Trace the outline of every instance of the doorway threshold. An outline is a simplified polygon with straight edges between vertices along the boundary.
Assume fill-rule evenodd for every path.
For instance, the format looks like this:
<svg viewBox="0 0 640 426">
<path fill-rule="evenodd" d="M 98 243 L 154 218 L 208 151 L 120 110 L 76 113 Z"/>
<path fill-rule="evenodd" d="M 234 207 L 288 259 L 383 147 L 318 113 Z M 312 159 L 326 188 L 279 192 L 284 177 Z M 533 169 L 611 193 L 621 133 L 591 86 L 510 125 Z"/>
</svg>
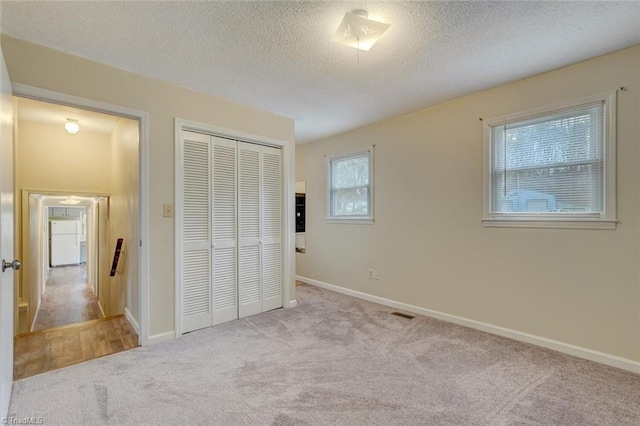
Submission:
<svg viewBox="0 0 640 426">
<path fill-rule="evenodd" d="M 123 314 L 115 316 L 66 325 L 43 330 L 30 332 L 17 335 L 14 341 L 14 380 L 17 380 L 87 361 L 137 347 L 138 343 L 138 337 L 133 328 Z"/>
</svg>

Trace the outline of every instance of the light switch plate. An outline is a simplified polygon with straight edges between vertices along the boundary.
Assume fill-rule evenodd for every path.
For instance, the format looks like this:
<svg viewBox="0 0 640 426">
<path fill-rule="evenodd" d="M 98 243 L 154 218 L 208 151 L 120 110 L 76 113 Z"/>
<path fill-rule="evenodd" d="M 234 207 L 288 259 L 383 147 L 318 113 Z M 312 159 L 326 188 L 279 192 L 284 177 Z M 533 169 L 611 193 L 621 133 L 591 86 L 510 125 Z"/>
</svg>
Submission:
<svg viewBox="0 0 640 426">
<path fill-rule="evenodd" d="M 163 207 L 163 217 L 167 217 L 169 218 L 174 217 L 174 208 L 173 204 L 164 204 Z"/>
</svg>

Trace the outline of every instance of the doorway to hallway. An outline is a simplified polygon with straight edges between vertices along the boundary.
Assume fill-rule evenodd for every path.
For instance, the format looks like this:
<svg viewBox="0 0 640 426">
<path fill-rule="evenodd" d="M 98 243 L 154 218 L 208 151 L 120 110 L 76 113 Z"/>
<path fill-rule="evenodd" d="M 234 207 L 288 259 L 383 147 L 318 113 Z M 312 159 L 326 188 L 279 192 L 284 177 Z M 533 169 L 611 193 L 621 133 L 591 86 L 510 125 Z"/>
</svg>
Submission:
<svg viewBox="0 0 640 426">
<path fill-rule="evenodd" d="M 139 121 L 124 117 L 31 99 L 16 97 L 14 103 L 17 114 L 16 137 L 17 166 L 16 193 L 21 194 L 21 201 L 16 207 L 17 226 L 22 232 L 16 242 L 16 249 L 22 253 L 23 265 L 16 284 L 14 375 L 17 379 L 138 346 L 139 308 L 138 250 L 139 230 Z M 111 261 L 117 239 L 123 239 L 130 250 L 123 250 L 118 267 L 111 273 Z M 67 130 L 67 123 L 75 123 L 75 131 Z"/>
</svg>

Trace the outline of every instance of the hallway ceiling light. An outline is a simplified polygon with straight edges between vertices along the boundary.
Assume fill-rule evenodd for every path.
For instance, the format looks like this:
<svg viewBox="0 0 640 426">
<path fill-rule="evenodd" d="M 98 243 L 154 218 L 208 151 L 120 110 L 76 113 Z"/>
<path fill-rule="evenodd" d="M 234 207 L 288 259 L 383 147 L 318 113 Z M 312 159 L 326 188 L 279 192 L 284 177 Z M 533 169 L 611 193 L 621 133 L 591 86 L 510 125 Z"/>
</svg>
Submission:
<svg viewBox="0 0 640 426">
<path fill-rule="evenodd" d="M 66 131 L 71 134 L 75 134 L 79 132 L 80 128 L 79 123 L 78 125 L 78 120 L 67 118 L 67 121 L 64 126 Z"/>
<path fill-rule="evenodd" d="M 60 200 L 59 203 L 67 205 L 76 205 L 80 203 L 81 201 L 76 199 L 70 198 L 66 198 L 68 199 Z M 75 132 L 69 132 L 72 133 L 77 133 L 77 131 Z"/>
<path fill-rule="evenodd" d="M 391 25 L 368 19 L 368 12 L 364 10 L 355 10 L 346 13 L 342 21 L 330 41 L 336 42 L 365 51 L 368 51 Z"/>
</svg>

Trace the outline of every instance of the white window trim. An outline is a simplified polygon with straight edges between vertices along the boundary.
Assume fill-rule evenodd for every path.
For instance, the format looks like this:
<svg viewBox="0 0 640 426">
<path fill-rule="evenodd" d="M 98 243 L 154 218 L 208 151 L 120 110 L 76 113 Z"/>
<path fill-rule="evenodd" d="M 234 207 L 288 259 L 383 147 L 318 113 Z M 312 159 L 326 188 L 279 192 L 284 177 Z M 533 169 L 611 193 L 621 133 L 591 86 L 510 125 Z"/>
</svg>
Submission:
<svg viewBox="0 0 640 426">
<path fill-rule="evenodd" d="M 325 167 L 326 173 L 326 219 L 327 223 L 338 224 L 374 224 L 374 144 L 367 147 L 351 151 L 327 155 Z M 331 161 L 338 159 L 347 158 L 365 154 L 369 154 L 369 175 L 370 203 L 368 216 L 331 216 Z"/>
<path fill-rule="evenodd" d="M 615 229 L 617 224 L 616 197 L 616 90 L 601 93 L 551 105 L 526 111 L 483 120 L 483 226 L 488 227 L 560 228 L 571 229 Z M 491 135 L 491 127 L 497 125 L 545 115 L 567 109 L 573 109 L 591 103 L 604 101 L 604 137 L 603 164 L 604 168 L 603 183 L 603 214 L 542 214 L 491 213 L 492 200 L 491 163 L 492 156 Z"/>
</svg>

